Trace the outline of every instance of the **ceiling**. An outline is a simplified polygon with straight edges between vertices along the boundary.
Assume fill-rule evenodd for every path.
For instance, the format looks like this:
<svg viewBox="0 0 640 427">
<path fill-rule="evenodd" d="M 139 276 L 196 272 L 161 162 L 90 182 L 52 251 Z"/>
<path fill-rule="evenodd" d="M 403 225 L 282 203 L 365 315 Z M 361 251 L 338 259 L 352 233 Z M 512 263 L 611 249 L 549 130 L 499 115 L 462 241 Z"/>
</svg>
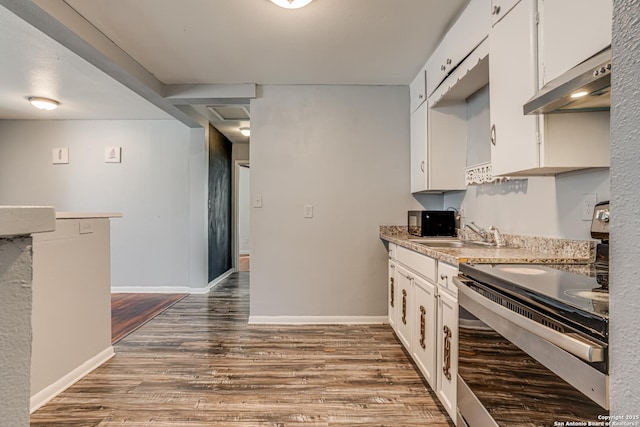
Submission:
<svg viewBox="0 0 640 427">
<path fill-rule="evenodd" d="M 52 97 L 60 101 L 61 107 L 45 118 L 110 119 L 176 118 L 193 127 L 208 120 L 235 142 L 247 142 L 237 131 L 237 127 L 248 124 L 247 120 L 221 120 L 206 107 L 213 105 L 247 105 L 252 96 L 242 84 L 328 84 L 407 85 L 417 73 L 467 0 L 315 0 L 303 9 L 283 9 L 266 0 L 26 0 L 22 2 L 0 0 L 0 33 L 4 41 L 0 47 L 4 65 L 0 71 L 0 118 L 25 119 L 43 118 L 44 114 L 28 105 L 25 99 L 28 95 Z M 185 87 L 190 95 L 170 97 L 166 94 L 183 93 Z"/>
</svg>

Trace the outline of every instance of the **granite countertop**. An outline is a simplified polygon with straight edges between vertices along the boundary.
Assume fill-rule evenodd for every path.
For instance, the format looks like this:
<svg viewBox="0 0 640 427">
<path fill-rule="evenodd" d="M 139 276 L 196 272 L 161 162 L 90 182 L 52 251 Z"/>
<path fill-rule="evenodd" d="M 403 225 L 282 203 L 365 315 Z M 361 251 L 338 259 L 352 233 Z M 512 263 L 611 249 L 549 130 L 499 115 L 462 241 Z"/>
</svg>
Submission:
<svg viewBox="0 0 640 427">
<path fill-rule="evenodd" d="M 518 236 L 508 236 L 507 242 L 513 242 L 517 247 L 503 247 L 487 246 L 455 248 L 441 247 L 431 247 L 408 240 L 417 238 L 401 231 L 398 227 L 381 227 L 380 232 L 381 239 L 397 245 L 453 265 L 470 262 L 475 263 L 523 263 L 586 264 L 593 262 L 592 251 L 592 241 L 577 241 Z M 553 244 L 549 244 L 547 240 L 554 240 Z"/>
</svg>

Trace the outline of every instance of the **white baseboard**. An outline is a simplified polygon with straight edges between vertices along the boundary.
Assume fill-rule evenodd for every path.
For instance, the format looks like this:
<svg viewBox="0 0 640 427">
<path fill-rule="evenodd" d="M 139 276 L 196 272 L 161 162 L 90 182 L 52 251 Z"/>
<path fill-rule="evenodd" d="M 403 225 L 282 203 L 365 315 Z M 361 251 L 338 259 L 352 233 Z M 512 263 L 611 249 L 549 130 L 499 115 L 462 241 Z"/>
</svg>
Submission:
<svg viewBox="0 0 640 427">
<path fill-rule="evenodd" d="M 212 281 L 204 288 L 191 288 L 190 293 L 195 294 L 206 294 L 213 288 L 226 279 L 236 271 L 234 269 L 230 269 Z"/>
<path fill-rule="evenodd" d="M 200 288 L 181 286 L 111 286 L 111 293 L 177 293 L 200 294 L 206 294 L 214 287 L 222 281 L 229 277 L 235 270 L 230 269 L 212 281 L 208 283 L 206 287 Z"/>
<path fill-rule="evenodd" d="M 34 395 L 30 399 L 30 413 L 34 412 L 62 392 L 71 386 L 115 355 L 113 347 L 110 346 L 85 362 L 61 378 Z"/>
<path fill-rule="evenodd" d="M 249 316 L 249 324 L 274 324 L 293 325 L 316 324 L 383 324 L 388 322 L 388 316 Z"/>
</svg>

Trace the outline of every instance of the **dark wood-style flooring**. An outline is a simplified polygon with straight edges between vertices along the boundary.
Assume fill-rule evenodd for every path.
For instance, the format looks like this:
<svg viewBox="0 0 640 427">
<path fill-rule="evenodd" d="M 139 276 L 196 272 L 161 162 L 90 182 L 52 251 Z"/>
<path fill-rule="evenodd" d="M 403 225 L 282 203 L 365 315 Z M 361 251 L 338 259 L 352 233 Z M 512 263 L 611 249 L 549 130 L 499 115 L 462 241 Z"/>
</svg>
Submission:
<svg viewBox="0 0 640 427">
<path fill-rule="evenodd" d="M 281 326 L 248 325 L 249 299 L 249 273 L 237 273 L 213 289 L 209 295 L 189 295 L 120 341 L 115 347 L 117 355 L 33 414 L 31 426 L 225 426 L 232 427 L 265 426 L 454 426 L 432 393 L 426 386 L 387 325 Z"/>
<path fill-rule="evenodd" d="M 181 299 L 187 296 L 187 294 L 159 294 L 151 293 L 147 294 L 131 293 L 115 293 L 111 295 L 112 333 L 112 342 L 114 344 L 133 331 Z"/>
</svg>

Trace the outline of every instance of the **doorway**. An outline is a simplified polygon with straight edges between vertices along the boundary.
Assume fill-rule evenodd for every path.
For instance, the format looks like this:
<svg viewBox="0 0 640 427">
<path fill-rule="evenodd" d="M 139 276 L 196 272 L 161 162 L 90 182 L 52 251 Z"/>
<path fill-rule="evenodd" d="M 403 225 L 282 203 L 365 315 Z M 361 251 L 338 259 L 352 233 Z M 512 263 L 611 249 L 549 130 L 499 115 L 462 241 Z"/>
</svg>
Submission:
<svg viewBox="0 0 640 427">
<path fill-rule="evenodd" d="M 238 163 L 238 216 L 237 220 L 238 228 L 238 271 L 245 272 L 250 271 L 250 170 L 249 163 Z"/>
</svg>

